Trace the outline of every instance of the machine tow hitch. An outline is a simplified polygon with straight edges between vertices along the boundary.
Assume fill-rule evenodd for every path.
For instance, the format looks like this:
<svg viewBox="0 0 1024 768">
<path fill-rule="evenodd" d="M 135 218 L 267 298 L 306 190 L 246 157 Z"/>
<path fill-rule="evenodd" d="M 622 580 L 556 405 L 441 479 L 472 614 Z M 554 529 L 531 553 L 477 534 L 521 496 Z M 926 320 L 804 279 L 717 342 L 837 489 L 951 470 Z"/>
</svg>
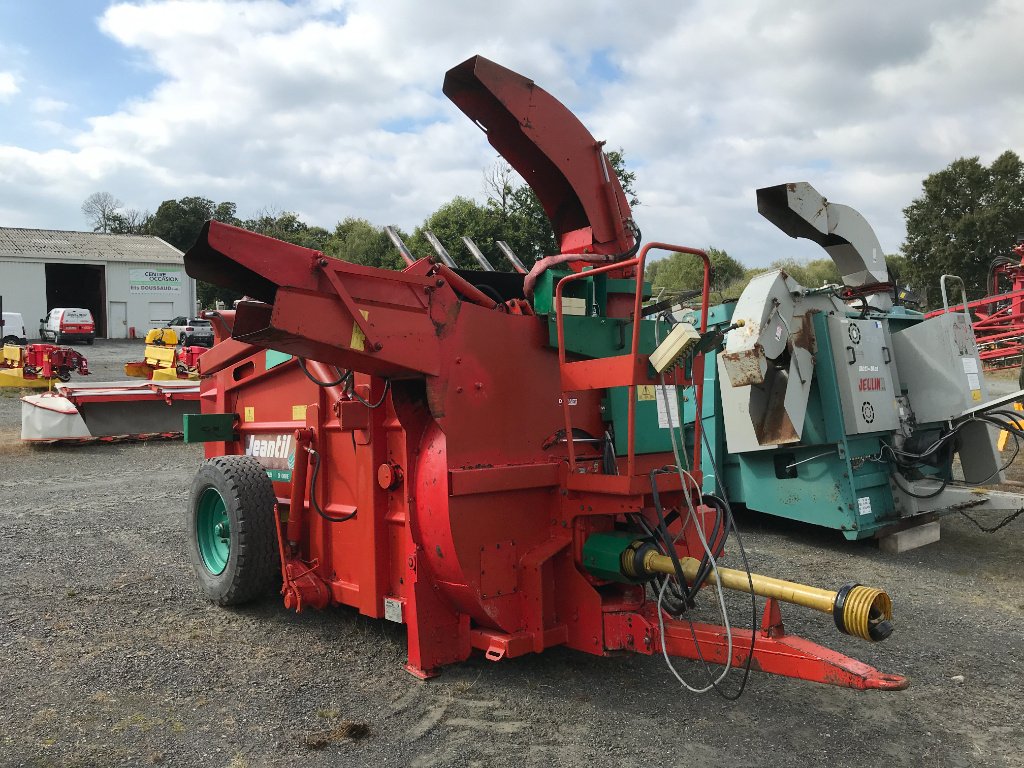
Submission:
<svg viewBox="0 0 1024 768">
<path fill-rule="evenodd" d="M 605 613 L 606 644 L 626 650 L 695 659 L 741 667 L 748 664 L 763 671 L 785 674 L 854 688 L 903 689 L 910 683 L 903 676 L 884 674 L 850 658 L 803 639 L 785 634 L 778 602 L 785 602 L 830 614 L 841 632 L 873 642 L 885 640 L 892 632 L 892 602 L 886 593 L 878 589 L 851 584 L 834 591 L 719 566 L 708 572 L 705 583 L 768 598 L 759 631 L 732 629 L 730 637 L 723 638 L 719 628 L 689 620 L 674 619 L 652 602 L 635 611 L 617 611 Z M 659 552 L 653 541 L 634 538 L 625 533 L 593 534 L 583 546 L 583 566 L 599 578 L 626 583 L 644 582 L 658 576 L 674 576 L 677 569 L 672 557 Z M 701 563 L 695 557 L 676 557 L 687 582 L 698 580 Z"/>
</svg>

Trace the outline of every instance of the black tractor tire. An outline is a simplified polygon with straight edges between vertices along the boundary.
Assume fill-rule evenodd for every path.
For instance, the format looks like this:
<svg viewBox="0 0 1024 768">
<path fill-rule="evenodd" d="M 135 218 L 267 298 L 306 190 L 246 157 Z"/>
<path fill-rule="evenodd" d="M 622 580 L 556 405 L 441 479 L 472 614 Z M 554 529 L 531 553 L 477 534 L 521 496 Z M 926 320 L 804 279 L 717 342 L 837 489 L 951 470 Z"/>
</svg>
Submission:
<svg viewBox="0 0 1024 768">
<path fill-rule="evenodd" d="M 274 518 L 276 500 L 271 482 L 263 467 L 253 457 L 232 455 L 213 458 L 203 462 L 191 485 L 187 538 L 190 558 L 202 590 L 211 601 L 221 606 L 239 605 L 264 597 L 278 586 L 280 570 L 276 522 Z M 221 572 L 216 573 L 208 566 L 200 550 L 199 513 L 200 500 L 212 489 L 221 497 L 228 520 L 229 552 L 226 564 Z"/>
<path fill-rule="evenodd" d="M 1019 389 L 1024 389 L 1024 358 L 1022 358 L 1022 362 L 1020 370 L 1018 379 L 1018 383 Z"/>
<path fill-rule="evenodd" d="M 17 345 L 18 341 L 18 337 L 12 336 L 5 336 L 0 342 L 0 346 L 5 345 Z"/>
</svg>

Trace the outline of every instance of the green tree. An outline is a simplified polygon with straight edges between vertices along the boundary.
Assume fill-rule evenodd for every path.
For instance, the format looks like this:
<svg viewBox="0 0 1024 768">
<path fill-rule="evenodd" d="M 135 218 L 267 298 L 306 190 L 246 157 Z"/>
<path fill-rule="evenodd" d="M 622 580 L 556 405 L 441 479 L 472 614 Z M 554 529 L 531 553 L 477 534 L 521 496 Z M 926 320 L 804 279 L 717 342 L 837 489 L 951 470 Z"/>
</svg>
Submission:
<svg viewBox="0 0 1024 768">
<path fill-rule="evenodd" d="M 506 241 L 515 253 L 527 264 L 538 258 L 558 253 L 558 245 L 549 220 L 537 196 L 529 185 L 519 180 L 512 168 L 505 161 L 501 160 L 485 171 L 486 207 L 492 218 L 497 220 L 492 224 L 496 238 Z M 640 205 L 640 201 L 634 190 L 635 174 L 625 168 L 625 152 L 621 149 L 606 152 L 609 163 L 618 176 L 630 206 L 635 207 Z M 493 257 L 481 242 L 476 241 L 497 268 L 506 260 L 495 250 Z"/>
<path fill-rule="evenodd" d="M 141 211 L 137 209 L 127 209 L 112 214 L 109 224 L 109 233 L 114 234 L 144 234 L 148 233 L 149 222 L 153 215 L 146 211 Z"/>
<path fill-rule="evenodd" d="M 645 272 L 645 279 L 653 284 L 656 295 L 660 288 L 670 293 L 684 291 L 703 290 L 703 261 L 699 258 L 689 254 L 674 253 L 647 266 Z M 711 291 L 720 297 L 746 274 L 744 267 L 724 251 L 710 246 L 707 251 L 711 265 Z"/>
<path fill-rule="evenodd" d="M 365 219 L 349 217 L 337 224 L 329 239 L 324 252 L 333 257 L 358 264 L 389 269 L 403 269 L 405 262 L 382 228 L 373 225 Z M 398 233 L 404 240 L 408 239 L 402 232 Z"/>
<path fill-rule="evenodd" d="M 834 284 L 843 285 L 842 280 L 835 262 L 830 258 L 817 259 L 806 261 L 799 261 L 792 258 L 774 261 L 769 269 L 782 269 L 799 284 L 807 288 L 817 288 L 827 284 Z"/>
<path fill-rule="evenodd" d="M 217 204 L 206 198 L 193 196 L 174 200 L 165 200 L 147 222 L 146 233 L 159 237 L 180 250 L 185 251 L 194 244 L 204 223 L 210 219 L 214 219 L 235 225 L 240 223 L 236 216 L 236 208 L 234 203 L 228 202 Z M 242 296 L 239 292 L 209 284 L 202 281 L 197 281 L 197 297 L 204 307 L 212 307 L 218 298 L 229 306 L 232 302 Z"/>
<path fill-rule="evenodd" d="M 1024 164 L 1015 152 L 1005 151 L 986 168 L 977 157 L 956 159 L 946 168 L 930 175 L 922 183 L 922 194 L 904 209 L 907 233 L 902 252 L 906 259 L 903 280 L 918 290 L 937 294 L 940 275 L 947 273 L 963 277 L 969 291 L 976 295 L 984 295 L 989 264 L 997 257 L 1005 255 L 1014 243 L 1016 235 L 1024 231 Z"/>
<path fill-rule="evenodd" d="M 299 219 L 295 213 L 289 212 L 280 212 L 264 209 L 255 218 L 246 220 L 240 224 L 245 229 L 297 245 L 319 251 L 325 251 L 331 234 L 322 227 L 309 225 Z"/>
<path fill-rule="evenodd" d="M 443 205 L 428 217 L 421 226 L 417 227 L 407 242 L 411 251 L 418 257 L 434 253 L 424 233 L 429 230 L 437 237 L 460 267 L 472 269 L 479 267 L 460 238 L 467 235 L 477 244 L 494 265 L 496 257 L 491 254 L 494 241 L 503 238 L 500 218 L 486 205 L 482 205 L 470 199 L 460 196 Z"/>
</svg>

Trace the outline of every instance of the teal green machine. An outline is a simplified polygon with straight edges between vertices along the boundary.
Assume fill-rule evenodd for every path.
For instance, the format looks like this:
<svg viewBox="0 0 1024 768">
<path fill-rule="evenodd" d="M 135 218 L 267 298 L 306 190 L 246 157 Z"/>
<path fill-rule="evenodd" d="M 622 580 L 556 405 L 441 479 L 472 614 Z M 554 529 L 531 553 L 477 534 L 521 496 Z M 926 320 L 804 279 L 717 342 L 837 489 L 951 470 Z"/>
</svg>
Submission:
<svg viewBox="0 0 1024 768">
<path fill-rule="evenodd" d="M 709 331 L 720 331 L 725 343 L 716 347 L 704 343 L 704 394 L 702 411 L 704 491 L 756 511 L 835 529 L 851 540 L 875 536 L 926 521 L 957 507 L 1014 510 L 1024 505 L 1020 495 L 978 490 L 977 485 L 1001 481 L 1000 457 L 995 449 L 993 423 L 985 415 L 1012 397 L 990 404 L 968 315 L 951 311 L 928 320 L 919 312 L 893 304 L 894 292 L 875 233 L 855 209 L 825 201 L 809 184 L 797 183 L 758 190 L 758 210 L 787 234 L 817 241 L 836 262 L 845 284 L 806 289 L 781 270 L 756 276 L 737 301 L 710 308 Z M 606 317 L 608 302 L 633 297 L 636 283 L 601 275 L 574 281 L 563 298 L 573 309 L 563 312 L 567 352 L 593 359 L 628 353 L 633 319 Z M 671 388 L 671 404 L 662 393 L 637 392 L 635 441 L 637 453 L 671 452 L 673 428 L 684 446 L 683 454 L 692 454 L 696 408 L 693 388 Z M 626 454 L 628 389 L 607 389 L 604 403 L 605 435 L 574 435 L 571 439 L 599 443 L 607 458 Z M 649 312 L 641 321 L 640 352 L 651 354 L 679 322 L 699 327 L 698 312 L 678 306 Z M 558 346 L 552 289 L 565 272 L 551 269 L 541 274 L 534 296 L 534 310 L 548 318 L 550 345 Z"/>
<path fill-rule="evenodd" d="M 706 353 L 703 412 L 705 492 L 720 494 L 755 511 L 840 530 L 849 540 L 876 536 L 926 521 L 955 508 L 1014 510 L 1024 506 L 1021 496 L 978 488 L 1002 481 L 1000 457 L 994 446 L 998 410 L 1019 394 L 989 402 L 969 315 L 951 311 L 926 320 L 921 313 L 893 304 L 894 292 L 876 236 L 862 216 L 852 208 L 828 202 L 805 182 L 758 189 L 758 210 L 787 234 L 817 241 L 836 262 L 845 285 L 807 289 L 779 270 L 754 278 L 737 301 L 712 308 L 709 326 L 723 328 L 740 321 L 744 326 L 728 333 L 723 347 Z M 692 401 L 683 401 L 683 421 L 691 427 L 697 417 Z M 677 310 L 674 318 L 688 320 L 687 310 Z"/>
</svg>

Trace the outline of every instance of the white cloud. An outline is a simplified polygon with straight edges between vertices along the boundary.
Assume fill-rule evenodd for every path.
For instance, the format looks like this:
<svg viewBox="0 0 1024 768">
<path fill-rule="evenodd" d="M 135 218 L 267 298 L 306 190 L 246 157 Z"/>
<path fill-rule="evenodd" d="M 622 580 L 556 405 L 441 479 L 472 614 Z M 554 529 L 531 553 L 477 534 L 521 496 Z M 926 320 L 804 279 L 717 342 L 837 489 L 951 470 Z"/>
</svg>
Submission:
<svg viewBox="0 0 1024 768">
<path fill-rule="evenodd" d="M 57 113 L 64 112 L 69 106 L 67 102 L 52 98 L 44 97 L 37 97 L 31 101 L 30 108 L 32 112 L 41 115 L 51 115 Z"/>
<path fill-rule="evenodd" d="M 7 101 L 13 96 L 19 93 L 20 89 L 18 83 L 18 78 L 15 73 L 8 71 L 0 71 L 0 103 Z"/>
<path fill-rule="evenodd" d="M 158 86 L 110 114 L 94 115 L 83 130 L 44 151 L 0 146 L 0 213 L 43 226 L 81 227 L 79 204 L 90 192 L 106 188 L 133 207 L 154 209 L 162 200 L 196 194 L 237 202 L 243 215 L 267 206 L 296 211 L 307 221 L 329 227 L 348 214 L 411 228 L 453 195 L 480 195 L 482 169 L 495 158 L 483 135 L 439 92 L 445 70 L 477 52 L 524 74 L 570 106 L 598 138 L 625 149 L 643 205 L 635 212 L 647 238 L 721 247 L 748 264 L 796 254 L 818 257 L 816 246 L 796 245 L 756 214 L 754 191 L 759 186 L 807 179 L 832 200 L 855 206 L 874 224 L 885 250 L 896 251 L 903 237 L 902 210 L 918 192 L 922 178 L 959 156 L 979 154 L 986 163 L 1008 147 L 1024 153 L 1024 94 L 1012 60 L 1013 31 L 1024 27 L 1022 12 L 1012 0 L 964 4 L 955 0 L 890 4 L 884 14 L 852 4 L 801 5 L 782 0 L 730 5 L 703 0 L 689 3 L 523 2 L 486 8 L 468 0 L 440 3 L 309 0 L 300 3 L 170 0 L 114 5 L 100 19 L 100 28 L 158 75 Z M 34 110 L 58 114 L 60 102 L 36 99 Z M 608 82 L 593 79 L 605 62 L 618 74 Z"/>
</svg>

